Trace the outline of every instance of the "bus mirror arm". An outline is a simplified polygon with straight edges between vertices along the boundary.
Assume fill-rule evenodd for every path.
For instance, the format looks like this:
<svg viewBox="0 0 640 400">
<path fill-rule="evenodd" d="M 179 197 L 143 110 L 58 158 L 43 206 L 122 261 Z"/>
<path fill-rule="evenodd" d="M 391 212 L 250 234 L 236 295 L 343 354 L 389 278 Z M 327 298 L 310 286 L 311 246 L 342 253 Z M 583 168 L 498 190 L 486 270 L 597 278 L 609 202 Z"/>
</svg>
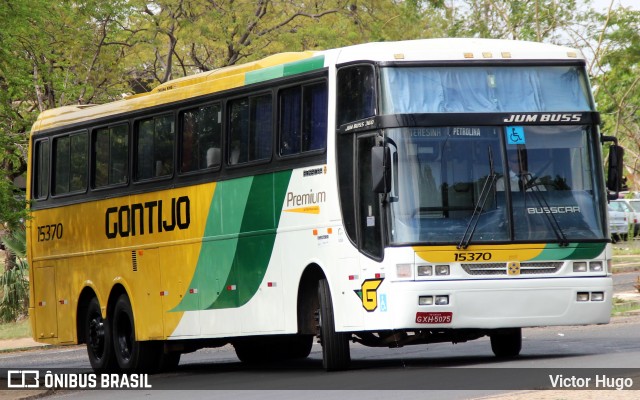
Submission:
<svg viewBox="0 0 640 400">
<path fill-rule="evenodd" d="M 384 194 L 389 193 L 391 188 L 391 162 L 390 149 L 386 146 L 374 146 L 371 150 L 371 167 L 372 189 L 375 193 Z"/>
<path fill-rule="evenodd" d="M 606 185 L 609 192 L 608 195 L 608 199 L 611 200 L 617 199 L 622 186 L 624 171 L 623 159 L 624 153 L 623 147 L 619 146 L 618 143 L 617 138 L 609 136 L 602 136 L 602 142 L 614 142 L 609 148 L 607 179 Z"/>
</svg>

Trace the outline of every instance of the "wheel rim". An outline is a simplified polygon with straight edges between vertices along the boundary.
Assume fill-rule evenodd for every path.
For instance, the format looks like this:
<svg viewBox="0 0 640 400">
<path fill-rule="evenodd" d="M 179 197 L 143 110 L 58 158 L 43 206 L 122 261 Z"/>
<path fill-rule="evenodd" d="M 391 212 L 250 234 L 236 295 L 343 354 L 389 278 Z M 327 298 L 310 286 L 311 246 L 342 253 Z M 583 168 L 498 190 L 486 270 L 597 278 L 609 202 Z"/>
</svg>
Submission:
<svg viewBox="0 0 640 400">
<path fill-rule="evenodd" d="M 105 330 L 104 321 L 101 316 L 97 315 L 93 315 L 89 322 L 89 347 L 96 358 L 100 359 L 104 356 L 105 346 Z"/>
<path fill-rule="evenodd" d="M 133 331 L 132 327 L 131 322 L 126 313 L 122 313 L 118 316 L 117 323 L 117 333 L 116 331 L 117 338 L 117 342 L 119 346 L 119 351 L 121 356 L 123 360 L 128 361 L 131 357 L 133 341 Z"/>
</svg>

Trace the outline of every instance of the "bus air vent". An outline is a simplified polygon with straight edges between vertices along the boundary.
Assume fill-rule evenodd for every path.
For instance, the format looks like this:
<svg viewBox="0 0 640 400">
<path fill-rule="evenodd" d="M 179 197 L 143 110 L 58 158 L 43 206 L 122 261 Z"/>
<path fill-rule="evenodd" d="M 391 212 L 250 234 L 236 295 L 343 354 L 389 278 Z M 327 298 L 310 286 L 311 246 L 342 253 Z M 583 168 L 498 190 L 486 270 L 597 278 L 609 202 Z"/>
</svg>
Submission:
<svg viewBox="0 0 640 400">
<path fill-rule="evenodd" d="M 137 253 L 136 251 L 132 251 L 131 253 L 132 261 L 132 267 L 134 272 L 137 272 L 138 268 L 137 259 Z"/>
</svg>

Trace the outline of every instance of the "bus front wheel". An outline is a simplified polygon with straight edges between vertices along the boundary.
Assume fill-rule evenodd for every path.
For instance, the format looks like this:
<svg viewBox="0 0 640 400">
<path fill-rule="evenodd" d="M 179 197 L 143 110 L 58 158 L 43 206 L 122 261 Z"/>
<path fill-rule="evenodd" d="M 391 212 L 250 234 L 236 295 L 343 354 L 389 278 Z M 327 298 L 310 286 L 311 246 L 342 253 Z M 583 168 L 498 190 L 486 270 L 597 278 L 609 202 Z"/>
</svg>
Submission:
<svg viewBox="0 0 640 400">
<path fill-rule="evenodd" d="M 117 300 L 114 307 L 113 316 L 113 344 L 117 361 L 120 368 L 123 372 L 131 373 L 146 372 L 156 372 L 151 368 L 157 368 L 159 351 L 155 342 L 139 341 L 135 340 L 135 328 L 132 308 L 127 294 L 122 294 Z"/>
<path fill-rule="evenodd" d="M 116 359 L 111 336 L 111 329 L 108 319 L 103 319 L 99 303 L 97 298 L 93 296 L 87 307 L 85 322 L 85 336 L 88 355 L 90 363 L 94 371 L 101 373 L 115 370 L 117 365 Z"/>
<path fill-rule="evenodd" d="M 328 371 L 334 371 L 345 370 L 349 368 L 350 360 L 350 351 L 349 344 L 350 334 L 335 331 L 335 324 L 332 299 L 328 283 L 326 279 L 319 280 L 318 290 L 319 302 L 319 334 L 322 347 L 323 361 L 323 367 Z"/>
<path fill-rule="evenodd" d="M 502 329 L 490 335 L 491 348 L 495 356 L 501 358 L 512 358 L 518 356 L 521 350 L 522 344 L 522 332 L 521 328 L 513 328 L 509 329 Z"/>
</svg>

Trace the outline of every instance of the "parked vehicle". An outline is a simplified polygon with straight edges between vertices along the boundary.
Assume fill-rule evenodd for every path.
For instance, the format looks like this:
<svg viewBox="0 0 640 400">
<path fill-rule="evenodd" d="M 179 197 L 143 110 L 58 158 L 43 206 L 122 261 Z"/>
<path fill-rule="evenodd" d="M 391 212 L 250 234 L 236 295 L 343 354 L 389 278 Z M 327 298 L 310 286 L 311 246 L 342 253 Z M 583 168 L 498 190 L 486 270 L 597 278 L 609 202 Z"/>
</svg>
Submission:
<svg viewBox="0 0 640 400">
<path fill-rule="evenodd" d="M 629 228 L 633 233 L 633 237 L 638 236 L 637 235 L 640 230 L 640 212 L 636 212 L 628 202 L 628 199 L 618 199 L 610 202 L 610 205 L 614 210 L 619 211 L 626 213 L 627 219 L 627 223 L 629 224 Z"/>
<path fill-rule="evenodd" d="M 621 199 L 625 202 L 633 209 L 638 219 L 638 224 L 637 222 L 634 226 L 633 236 L 636 237 L 640 234 L 640 199 Z"/>
<path fill-rule="evenodd" d="M 621 240 L 627 240 L 628 234 L 628 222 L 626 214 L 624 211 L 617 211 L 610 203 L 608 207 L 609 223 L 609 228 L 611 236 L 612 242 L 615 243 Z"/>
</svg>

